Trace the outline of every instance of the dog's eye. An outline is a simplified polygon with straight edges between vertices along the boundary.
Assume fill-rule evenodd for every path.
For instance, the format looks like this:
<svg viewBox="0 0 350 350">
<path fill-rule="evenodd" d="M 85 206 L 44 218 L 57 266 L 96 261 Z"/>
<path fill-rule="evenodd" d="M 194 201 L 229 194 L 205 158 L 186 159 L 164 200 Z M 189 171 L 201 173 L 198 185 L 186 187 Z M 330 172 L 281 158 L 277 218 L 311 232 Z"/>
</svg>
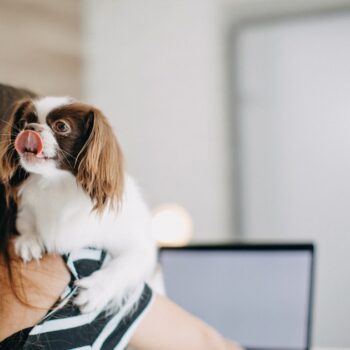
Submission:
<svg viewBox="0 0 350 350">
<path fill-rule="evenodd" d="M 68 124 L 62 121 L 58 121 L 54 123 L 53 126 L 54 131 L 55 131 L 59 133 L 68 133 L 70 130 L 70 128 Z"/>
</svg>

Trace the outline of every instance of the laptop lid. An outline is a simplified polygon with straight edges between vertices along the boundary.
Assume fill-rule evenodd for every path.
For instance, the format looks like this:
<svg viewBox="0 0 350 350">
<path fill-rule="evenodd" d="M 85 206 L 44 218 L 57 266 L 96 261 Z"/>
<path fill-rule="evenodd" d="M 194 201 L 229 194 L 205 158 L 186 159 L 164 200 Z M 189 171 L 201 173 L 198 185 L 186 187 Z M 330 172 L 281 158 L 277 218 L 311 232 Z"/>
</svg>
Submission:
<svg viewBox="0 0 350 350">
<path fill-rule="evenodd" d="M 310 244 L 237 244 L 233 245 L 207 246 L 201 245 L 177 248 L 161 248 L 160 261 L 162 266 L 166 291 L 168 296 L 181 306 L 213 326 L 228 338 L 236 340 L 249 349 L 290 350 L 300 350 L 309 349 L 311 336 L 311 312 L 313 288 L 314 246 Z"/>
</svg>

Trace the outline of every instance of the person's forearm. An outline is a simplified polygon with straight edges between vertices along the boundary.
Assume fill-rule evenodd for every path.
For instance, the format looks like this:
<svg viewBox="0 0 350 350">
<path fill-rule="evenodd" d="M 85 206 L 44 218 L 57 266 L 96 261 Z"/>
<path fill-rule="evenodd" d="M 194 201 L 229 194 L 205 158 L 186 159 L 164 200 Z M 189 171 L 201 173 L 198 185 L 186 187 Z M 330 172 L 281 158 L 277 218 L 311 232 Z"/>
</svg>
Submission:
<svg viewBox="0 0 350 350">
<path fill-rule="evenodd" d="M 225 340 L 226 344 L 226 349 L 229 350 L 244 350 L 241 346 L 236 343 L 233 342 L 229 340 Z"/>
<path fill-rule="evenodd" d="M 243 350 L 239 345 L 235 343 L 222 337 L 219 333 L 209 327 L 206 326 L 205 335 L 204 333 L 203 341 L 201 345 L 202 346 L 197 349 L 208 350 Z"/>
<path fill-rule="evenodd" d="M 150 309 L 136 330 L 130 342 L 131 347 L 136 350 L 230 350 L 239 350 L 240 348 L 232 343 L 223 338 L 220 334 L 200 320 L 188 313 L 166 298 L 157 294 Z"/>
<path fill-rule="evenodd" d="M 211 329 L 208 329 L 206 334 L 203 338 L 202 344 L 198 344 L 198 349 L 207 350 L 241 350 L 243 349 L 233 342 L 223 338 L 220 334 L 215 331 Z M 193 349 L 191 348 L 187 348 L 191 350 Z"/>
</svg>

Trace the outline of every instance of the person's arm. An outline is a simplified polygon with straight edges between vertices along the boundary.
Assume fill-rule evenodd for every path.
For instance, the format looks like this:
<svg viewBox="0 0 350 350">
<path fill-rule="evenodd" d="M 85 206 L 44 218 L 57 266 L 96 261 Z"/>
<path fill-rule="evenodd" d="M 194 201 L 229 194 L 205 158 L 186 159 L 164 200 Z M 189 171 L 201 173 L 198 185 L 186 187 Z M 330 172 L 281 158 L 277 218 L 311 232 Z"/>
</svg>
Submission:
<svg viewBox="0 0 350 350">
<path fill-rule="evenodd" d="M 6 268 L 0 263 L 0 340 L 1 340 L 22 329 L 35 325 L 48 311 L 62 293 L 70 278 L 67 268 L 60 256 L 45 256 L 39 263 L 35 261 L 25 264 L 13 255 L 13 259 L 11 263 L 15 279 L 18 283 L 17 277 L 21 276 L 22 283 L 15 288 L 21 299 L 25 298 L 28 306 L 19 302 L 9 284 L 6 275 Z M 203 322 L 188 313 L 165 297 L 156 294 L 150 308 L 136 329 L 131 341 L 130 345 L 137 350 L 234 350 L 240 349 L 222 337 L 214 330 Z M 34 308 L 28 305 L 36 306 Z"/>
<path fill-rule="evenodd" d="M 160 295 L 156 294 L 148 312 L 141 321 L 132 337 L 129 345 L 136 350 L 176 350 L 180 349 L 185 350 L 237 350 L 241 349 L 238 345 L 223 338 L 219 333 L 197 318 L 187 312 L 165 297 Z"/>
<path fill-rule="evenodd" d="M 22 329 L 33 326 L 44 316 L 56 301 L 63 291 L 70 279 L 70 275 L 65 264 L 60 256 L 45 256 L 39 263 L 35 261 L 25 264 L 11 250 L 11 267 L 13 275 L 13 282 L 11 286 L 6 267 L 0 258 L 0 341 Z"/>
</svg>

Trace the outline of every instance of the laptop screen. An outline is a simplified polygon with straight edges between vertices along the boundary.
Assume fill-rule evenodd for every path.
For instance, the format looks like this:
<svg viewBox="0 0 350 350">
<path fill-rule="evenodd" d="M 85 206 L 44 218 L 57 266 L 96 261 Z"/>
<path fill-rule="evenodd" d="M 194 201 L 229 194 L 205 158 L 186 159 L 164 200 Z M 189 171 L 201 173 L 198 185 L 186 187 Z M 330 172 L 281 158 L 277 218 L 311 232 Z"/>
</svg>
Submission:
<svg viewBox="0 0 350 350">
<path fill-rule="evenodd" d="M 291 349 L 296 350 L 307 349 L 309 344 L 310 308 L 312 284 L 313 252 L 313 245 L 278 246 L 238 245 L 240 246 L 168 248 L 162 249 L 160 257 L 163 271 L 166 291 L 168 296 L 181 306 L 213 326 L 228 338 L 236 340 L 248 348 L 267 349 Z"/>
</svg>

